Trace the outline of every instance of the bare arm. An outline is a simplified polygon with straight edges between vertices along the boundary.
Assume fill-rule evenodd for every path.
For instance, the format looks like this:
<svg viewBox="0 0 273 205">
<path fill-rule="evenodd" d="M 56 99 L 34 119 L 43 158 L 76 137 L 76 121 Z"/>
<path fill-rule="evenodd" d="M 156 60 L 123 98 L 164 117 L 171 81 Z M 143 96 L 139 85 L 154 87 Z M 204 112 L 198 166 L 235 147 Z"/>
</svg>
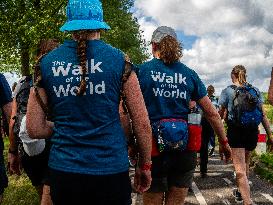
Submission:
<svg viewBox="0 0 273 205">
<path fill-rule="evenodd" d="M 7 102 L 7 104 L 3 106 L 3 110 L 7 121 L 9 124 L 11 116 L 12 104 L 10 101 L 8 104 Z"/>
<path fill-rule="evenodd" d="M 265 113 L 265 111 L 263 107 L 262 108 L 263 114 L 264 114 L 262 122 L 262 124 L 267 134 L 267 135 L 271 141 L 272 142 L 273 142 L 272 133 L 270 128 L 270 124 L 268 119 Z"/>
<path fill-rule="evenodd" d="M 213 128 L 216 133 L 218 137 L 220 142 L 223 142 L 227 140 L 224 127 L 219 114 L 216 109 L 213 105 L 210 100 L 206 95 L 205 97 L 204 97 L 198 101 L 199 105 L 203 108 L 205 118 L 207 119 Z M 221 114 L 221 109 L 220 112 Z"/>
<path fill-rule="evenodd" d="M 130 115 L 129 117 L 128 113 L 125 112 L 122 105 L 122 101 L 120 102 L 119 111 L 121 124 L 125 133 L 126 137 L 129 139 L 132 134 L 132 132 L 130 120 Z"/>
<path fill-rule="evenodd" d="M 13 131 L 15 123 L 14 117 L 16 116 L 17 110 L 17 106 L 16 99 L 13 99 L 11 113 L 11 118 L 9 122 L 9 140 L 10 144 L 9 146 L 10 150 L 15 151 L 13 150 L 17 150 L 17 144 L 16 146 L 15 136 Z"/>
<path fill-rule="evenodd" d="M 150 163 L 151 160 L 152 134 L 150 123 L 148 116 L 148 115 L 144 101 L 139 84 L 136 74 L 133 71 L 130 76 L 124 85 L 124 89 L 125 95 L 127 99 L 126 104 L 127 102 L 128 109 L 132 122 L 133 127 L 136 137 L 137 142 L 139 147 L 140 161 L 140 166 L 145 163 Z"/>
<path fill-rule="evenodd" d="M 51 122 L 47 121 L 46 116 L 38 101 L 33 88 L 31 88 L 28 102 L 26 120 L 26 124 L 28 133 L 31 138 L 48 138 L 52 135 L 53 131 L 53 125 L 55 125 Z M 41 99 L 42 99 L 46 106 L 48 105 L 46 93 L 44 89 L 39 87 L 38 91 L 40 95 Z"/>
<path fill-rule="evenodd" d="M 271 105 L 273 105 L 273 66 L 272 68 L 271 77 L 270 84 L 268 92 L 268 99 Z"/>
</svg>

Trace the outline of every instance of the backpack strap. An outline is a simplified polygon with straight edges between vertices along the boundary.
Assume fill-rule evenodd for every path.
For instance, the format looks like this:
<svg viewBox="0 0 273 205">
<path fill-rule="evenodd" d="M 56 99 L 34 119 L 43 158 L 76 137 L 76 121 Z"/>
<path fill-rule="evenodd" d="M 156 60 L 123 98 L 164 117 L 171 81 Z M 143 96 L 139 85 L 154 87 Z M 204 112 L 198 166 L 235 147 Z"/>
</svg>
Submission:
<svg viewBox="0 0 273 205">
<path fill-rule="evenodd" d="M 128 79 L 131 74 L 132 70 L 132 63 L 131 63 L 129 58 L 126 54 L 125 57 L 125 65 L 122 76 L 121 81 L 121 88 L 120 93 L 122 101 L 122 106 L 124 110 L 124 113 L 128 113 L 128 109 L 126 103 L 126 96 L 124 90 L 124 84 Z"/>
<path fill-rule="evenodd" d="M 234 90 L 236 90 L 237 86 L 235 85 L 229 85 L 231 86 L 227 86 L 233 89 Z"/>
<path fill-rule="evenodd" d="M 42 78 L 41 71 L 41 63 L 40 65 L 42 58 L 47 54 L 43 54 L 37 58 L 36 63 L 34 65 L 33 83 L 33 86 L 36 98 L 38 102 L 38 103 L 48 118 L 50 112 L 48 108 L 44 102 L 43 101 L 39 93 L 38 88 L 41 88 L 41 82 Z"/>
</svg>

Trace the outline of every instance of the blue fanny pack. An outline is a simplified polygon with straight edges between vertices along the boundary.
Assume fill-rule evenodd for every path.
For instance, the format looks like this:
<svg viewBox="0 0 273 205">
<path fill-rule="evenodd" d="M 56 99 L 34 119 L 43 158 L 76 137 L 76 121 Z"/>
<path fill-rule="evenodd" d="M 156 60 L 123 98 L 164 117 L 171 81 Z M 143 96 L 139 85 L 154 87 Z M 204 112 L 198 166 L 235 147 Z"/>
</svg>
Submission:
<svg viewBox="0 0 273 205">
<path fill-rule="evenodd" d="M 159 152 L 167 151 L 171 151 L 178 150 L 183 151 L 187 149 L 188 140 L 189 136 L 188 131 L 188 125 L 186 121 L 182 119 L 161 119 L 161 120 L 154 123 L 152 125 L 153 134 L 156 139 L 156 140 L 158 147 Z"/>
</svg>

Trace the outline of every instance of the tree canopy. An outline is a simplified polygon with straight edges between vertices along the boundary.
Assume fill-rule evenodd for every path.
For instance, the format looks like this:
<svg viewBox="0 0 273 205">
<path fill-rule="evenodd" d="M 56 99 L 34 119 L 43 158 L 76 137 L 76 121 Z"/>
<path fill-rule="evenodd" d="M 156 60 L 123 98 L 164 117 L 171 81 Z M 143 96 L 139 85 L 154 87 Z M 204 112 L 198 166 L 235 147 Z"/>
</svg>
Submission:
<svg viewBox="0 0 273 205">
<path fill-rule="evenodd" d="M 24 75 L 28 73 L 31 64 L 36 53 L 35 53 L 38 42 L 42 39 L 49 38 L 54 38 L 58 39 L 62 42 L 64 38 L 68 37 L 69 35 L 59 31 L 59 29 L 66 19 L 65 15 L 65 11 L 67 0 L 4 0 L 0 2 L 0 65 L 1 71 L 18 71 Z M 125 52 L 130 56 L 133 62 L 138 63 L 144 61 L 147 57 L 145 46 L 145 42 L 142 40 L 137 19 L 133 18 L 132 14 L 130 11 L 133 5 L 133 0 L 102 0 L 104 11 L 104 20 L 110 25 L 111 30 L 102 34 L 102 39 Z"/>
</svg>

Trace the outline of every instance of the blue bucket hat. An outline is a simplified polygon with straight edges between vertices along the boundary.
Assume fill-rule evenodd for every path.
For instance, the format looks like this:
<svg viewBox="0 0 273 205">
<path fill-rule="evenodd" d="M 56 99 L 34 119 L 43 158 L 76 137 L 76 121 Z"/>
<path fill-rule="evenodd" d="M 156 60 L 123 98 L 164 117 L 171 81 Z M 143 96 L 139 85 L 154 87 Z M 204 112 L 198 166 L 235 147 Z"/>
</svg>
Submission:
<svg viewBox="0 0 273 205">
<path fill-rule="evenodd" d="M 60 29 L 62 32 L 67 31 L 88 30 L 93 30 L 102 29 L 106 30 L 110 29 L 109 25 L 103 21 L 103 14 L 102 3 L 98 0 L 69 0 L 69 3 L 68 3 L 66 12 L 67 16 L 67 21 Z"/>
</svg>

